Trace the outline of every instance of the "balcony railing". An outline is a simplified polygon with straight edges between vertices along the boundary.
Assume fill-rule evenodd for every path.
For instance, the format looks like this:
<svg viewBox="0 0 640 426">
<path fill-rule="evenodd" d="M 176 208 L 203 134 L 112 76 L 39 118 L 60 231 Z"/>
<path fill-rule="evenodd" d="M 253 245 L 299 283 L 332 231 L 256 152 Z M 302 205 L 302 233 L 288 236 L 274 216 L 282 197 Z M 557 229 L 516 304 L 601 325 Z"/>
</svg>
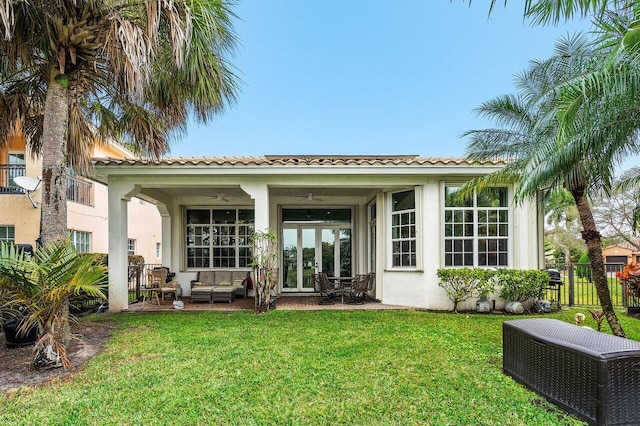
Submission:
<svg viewBox="0 0 640 426">
<path fill-rule="evenodd" d="M 26 165 L 0 164 L 0 194 L 23 194 L 24 190 L 14 183 L 13 178 L 20 176 L 25 176 L 26 172 Z"/>
<path fill-rule="evenodd" d="M 93 193 L 92 182 L 87 181 L 73 176 L 67 176 L 67 200 L 88 206 L 93 206 Z"/>
</svg>

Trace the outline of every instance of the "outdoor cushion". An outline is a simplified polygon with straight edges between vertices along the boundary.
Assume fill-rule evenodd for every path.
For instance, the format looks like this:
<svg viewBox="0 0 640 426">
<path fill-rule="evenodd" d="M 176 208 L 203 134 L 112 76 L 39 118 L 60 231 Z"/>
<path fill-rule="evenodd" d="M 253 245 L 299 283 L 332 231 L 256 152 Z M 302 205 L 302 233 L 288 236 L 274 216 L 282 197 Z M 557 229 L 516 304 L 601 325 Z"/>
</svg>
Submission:
<svg viewBox="0 0 640 426">
<path fill-rule="evenodd" d="M 231 282 L 229 282 L 223 281 L 225 282 L 221 282 L 217 285 L 222 286 L 231 286 Z"/>
<path fill-rule="evenodd" d="M 199 281 L 195 281 L 194 283 L 193 281 L 193 286 L 196 287 L 196 286 L 198 287 L 202 287 L 207 286 L 207 284 L 203 282 Z"/>
</svg>

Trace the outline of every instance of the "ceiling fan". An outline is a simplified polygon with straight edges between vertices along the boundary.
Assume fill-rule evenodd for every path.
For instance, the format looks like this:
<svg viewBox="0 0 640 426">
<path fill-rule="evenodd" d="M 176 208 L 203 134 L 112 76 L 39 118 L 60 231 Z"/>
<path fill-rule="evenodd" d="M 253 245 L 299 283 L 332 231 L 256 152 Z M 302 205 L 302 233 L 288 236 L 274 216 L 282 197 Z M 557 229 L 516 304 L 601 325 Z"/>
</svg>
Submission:
<svg viewBox="0 0 640 426">
<path fill-rule="evenodd" d="M 295 197 L 306 201 L 324 201 L 320 198 L 318 198 L 314 196 L 312 192 L 308 192 L 306 195 L 298 196 Z"/>
<path fill-rule="evenodd" d="M 227 199 L 224 192 L 219 192 L 216 194 L 208 197 L 214 200 L 222 201 L 225 202 L 229 202 L 229 199 Z"/>
</svg>

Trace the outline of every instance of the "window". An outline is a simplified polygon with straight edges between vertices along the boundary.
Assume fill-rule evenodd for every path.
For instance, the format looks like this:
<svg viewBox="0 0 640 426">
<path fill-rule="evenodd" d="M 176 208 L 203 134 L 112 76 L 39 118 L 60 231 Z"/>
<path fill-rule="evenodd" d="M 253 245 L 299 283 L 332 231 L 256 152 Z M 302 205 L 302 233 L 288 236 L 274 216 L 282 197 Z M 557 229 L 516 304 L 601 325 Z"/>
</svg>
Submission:
<svg viewBox="0 0 640 426">
<path fill-rule="evenodd" d="M 87 232 L 79 231 L 72 230 L 70 234 L 70 239 L 76 250 L 77 251 L 83 253 L 87 253 L 91 252 L 91 233 Z"/>
<path fill-rule="evenodd" d="M 445 193 L 444 234 L 445 260 L 445 266 L 487 267 L 494 266 L 508 266 L 509 224 L 508 191 L 507 187 L 500 187 L 488 188 L 480 193 L 475 193 L 469 198 L 461 199 L 456 195 L 459 187 L 445 186 Z"/>
<path fill-rule="evenodd" d="M 251 244 L 250 239 L 254 226 L 254 211 L 242 209 L 189 209 L 186 216 L 187 222 L 186 227 L 187 267 L 192 268 L 227 267 L 248 267 L 251 263 Z"/>
<path fill-rule="evenodd" d="M 156 258 L 160 258 L 161 256 L 161 243 L 156 243 Z"/>
<path fill-rule="evenodd" d="M 8 242 L 12 243 L 15 242 L 15 227 L 12 225 L 0 225 L 0 241 Z"/>
<path fill-rule="evenodd" d="M 415 192 L 413 189 L 407 191 L 393 193 L 391 197 L 392 201 L 391 223 L 392 259 L 392 266 L 397 267 L 416 267 L 416 223 Z"/>
<path fill-rule="evenodd" d="M 2 168 L 0 177 L 0 181 L 6 181 L 6 189 L 1 192 L 8 193 L 24 193 L 23 189 L 15 183 L 14 178 L 25 176 L 26 172 L 25 153 L 8 153 L 8 165 L 1 165 Z M 6 169 L 6 175 L 4 174 Z"/>
<path fill-rule="evenodd" d="M 135 255 L 136 253 L 136 240 L 134 239 L 128 239 L 127 242 L 127 251 L 128 255 Z"/>
</svg>

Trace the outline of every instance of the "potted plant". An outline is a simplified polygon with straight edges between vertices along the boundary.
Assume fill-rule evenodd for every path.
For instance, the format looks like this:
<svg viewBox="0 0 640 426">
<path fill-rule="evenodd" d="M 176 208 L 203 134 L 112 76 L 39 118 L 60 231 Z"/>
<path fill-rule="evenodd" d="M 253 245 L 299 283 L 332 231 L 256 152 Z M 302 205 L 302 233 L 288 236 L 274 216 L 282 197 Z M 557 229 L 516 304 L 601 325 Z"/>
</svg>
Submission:
<svg viewBox="0 0 640 426">
<path fill-rule="evenodd" d="M 631 262 L 624 266 L 623 270 L 616 273 L 617 278 L 618 277 L 623 288 L 623 293 L 625 296 L 625 303 L 629 315 L 635 315 L 640 313 L 640 268 L 636 262 Z"/>
</svg>

